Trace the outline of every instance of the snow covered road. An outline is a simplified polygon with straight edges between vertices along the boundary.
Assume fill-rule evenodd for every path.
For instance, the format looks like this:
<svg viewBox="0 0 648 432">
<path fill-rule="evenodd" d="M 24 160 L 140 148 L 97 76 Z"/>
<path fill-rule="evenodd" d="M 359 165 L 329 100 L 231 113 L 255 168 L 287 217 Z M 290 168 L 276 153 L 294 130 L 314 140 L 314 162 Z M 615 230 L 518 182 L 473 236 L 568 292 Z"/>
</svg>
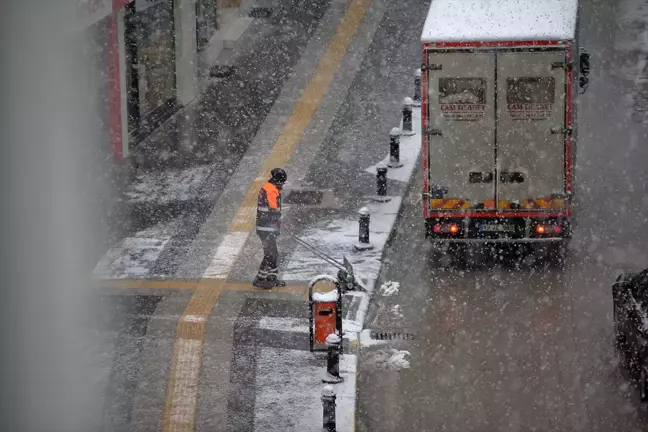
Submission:
<svg viewBox="0 0 648 432">
<path fill-rule="evenodd" d="M 385 258 L 387 268 L 381 280 L 401 283 L 397 294 L 388 289 L 374 299 L 366 325 L 375 330 L 412 333 L 415 339 L 385 344 L 411 353 L 410 368 L 399 372 L 386 371 L 375 362 L 374 351 L 386 349 L 384 343 L 361 350 L 360 364 L 358 431 L 387 432 L 392 430 L 622 432 L 647 430 L 648 418 L 635 390 L 620 367 L 613 341 L 611 285 L 620 271 L 648 266 L 648 200 L 648 170 L 648 128 L 629 111 L 626 97 L 637 93 L 637 81 L 621 66 L 645 61 L 646 2 L 627 0 L 620 1 L 596 0 L 582 3 L 582 44 L 593 54 L 593 78 L 589 89 L 581 101 L 576 183 L 576 226 L 570 254 L 564 270 L 538 263 L 499 263 L 490 259 L 471 269 L 443 268 L 429 258 L 431 245 L 422 238 L 417 199 L 420 183 L 415 182 L 404 200 L 403 216 L 396 229 L 398 233 Z"/>
</svg>

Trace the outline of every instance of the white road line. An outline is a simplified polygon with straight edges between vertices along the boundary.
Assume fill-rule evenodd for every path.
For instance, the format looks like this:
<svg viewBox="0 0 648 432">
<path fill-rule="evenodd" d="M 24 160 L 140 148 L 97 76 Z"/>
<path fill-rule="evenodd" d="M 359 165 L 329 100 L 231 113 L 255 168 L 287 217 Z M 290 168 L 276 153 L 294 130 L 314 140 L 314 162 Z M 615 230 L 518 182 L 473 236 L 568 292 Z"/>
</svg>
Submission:
<svg viewBox="0 0 648 432">
<path fill-rule="evenodd" d="M 264 317 L 259 320 L 259 329 L 304 333 L 309 333 L 309 320 L 305 318 L 279 317 Z"/>
<path fill-rule="evenodd" d="M 226 235 L 215 253 L 209 266 L 206 270 L 203 277 L 205 279 L 209 278 L 224 279 L 228 277 L 232 268 L 245 244 L 251 232 L 231 232 Z"/>
<path fill-rule="evenodd" d="M 203 322 L 205 321 L 205 317 L 200 315 L 189 315 L 182 317 L 182 321 L 188 322 L 192 322 L 196 323 Z"/>
</svg>

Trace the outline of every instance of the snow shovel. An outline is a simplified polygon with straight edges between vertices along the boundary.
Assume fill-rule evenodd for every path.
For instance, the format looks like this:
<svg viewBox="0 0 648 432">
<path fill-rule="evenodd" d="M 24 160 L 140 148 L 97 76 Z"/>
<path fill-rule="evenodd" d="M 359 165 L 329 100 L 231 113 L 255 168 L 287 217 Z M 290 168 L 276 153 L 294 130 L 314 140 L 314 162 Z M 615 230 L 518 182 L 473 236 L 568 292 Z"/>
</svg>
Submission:
<svg viewBox="0 0 648 432">
<path fill-rule="evenodd" d="M 355 277 L 353 267 L 345 255 L 343 258 L 343 264 L 339 263 L 336 259 L 328 255 L 299 237 L 286 228 L 285 230 L 296 242 L 312 252 L 315 255 L 327 263 L 339 269 L 337 277 L 342 287 L 343 291 L 353 290 L 362 291 L 366 291 L 366 289 L 361 282 L 357 281 Z"/>
</svg>

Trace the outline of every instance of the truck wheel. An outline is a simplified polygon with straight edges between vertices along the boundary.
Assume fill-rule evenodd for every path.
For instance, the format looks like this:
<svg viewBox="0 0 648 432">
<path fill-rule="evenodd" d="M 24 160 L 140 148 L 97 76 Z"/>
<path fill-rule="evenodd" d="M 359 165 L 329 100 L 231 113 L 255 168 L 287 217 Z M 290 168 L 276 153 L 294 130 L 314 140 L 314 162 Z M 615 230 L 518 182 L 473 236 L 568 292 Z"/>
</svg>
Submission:
<svg viewBox="0 0 648 432">
<path fill-rule="evenodd" d="M 615 347 L 617 350 L 619 355 L 624 356 L 626 355 L 626 342 L 625 337 L 623 333 L 619 327 L 617 319 L 617 309 L 615 305 L 613 308 L 614 336 Z"/>
<path fill-rule="evenodd" d="M 638 385 L 639 390 L 640 394 L 640 398 L 643 403 L 648 402 L 648 371 L 646 371 L 646 367 L 642 364 L 644 362 L 639 361 Z"/>
<path fill-rule="evenodd" d="M 454 266 L 458 269 L 466 269 L 467 265 L 467 248 L 465 244 L 455 244 L 447 251 L 451 255 Z"/>
<path fill-rule="evenodd" d="M 467 255 L 468 265 L 472 268 L 483 268 L 488 258 L 488 251 L 484 245 L 478 244 L 468 245 L 467 251 Z"/>
<path fill-rule="evenodd" d="M 562 268 L 564 267 L 567 254 L 566 242 L 559 242 L 548 246 L 548 254 L 547 258 L 550 264 L 555 267 Z"/>
<path fill-rule="evenodd" d="M 442 246 L 436 242 L 432 242 L 432 244 L 428 256 L 429 265 L 433 268 L 443 267 L 444 257 L 445 253 Z"/>
</svg>

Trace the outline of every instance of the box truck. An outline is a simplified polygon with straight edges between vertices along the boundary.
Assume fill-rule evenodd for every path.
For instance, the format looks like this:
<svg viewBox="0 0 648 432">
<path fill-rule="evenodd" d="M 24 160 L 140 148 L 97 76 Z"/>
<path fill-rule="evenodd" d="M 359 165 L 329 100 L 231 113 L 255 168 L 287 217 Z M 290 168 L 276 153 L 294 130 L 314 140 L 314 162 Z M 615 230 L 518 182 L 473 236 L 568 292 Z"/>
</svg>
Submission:
<svg viewBox="0 0 648 432">
<path fill-rule="evenodd" d="M 427 236 L 435 242 L 449 244 L 474 243 L 544 243 L 562 253 L 571 234 L 577 128 L 576 97 L 588 84 L 589 54 L 578 46 L 578 1 L 572 0 L 433 0 L 422 32 L 422 117 L 423 209 Z"/>
</svg>

